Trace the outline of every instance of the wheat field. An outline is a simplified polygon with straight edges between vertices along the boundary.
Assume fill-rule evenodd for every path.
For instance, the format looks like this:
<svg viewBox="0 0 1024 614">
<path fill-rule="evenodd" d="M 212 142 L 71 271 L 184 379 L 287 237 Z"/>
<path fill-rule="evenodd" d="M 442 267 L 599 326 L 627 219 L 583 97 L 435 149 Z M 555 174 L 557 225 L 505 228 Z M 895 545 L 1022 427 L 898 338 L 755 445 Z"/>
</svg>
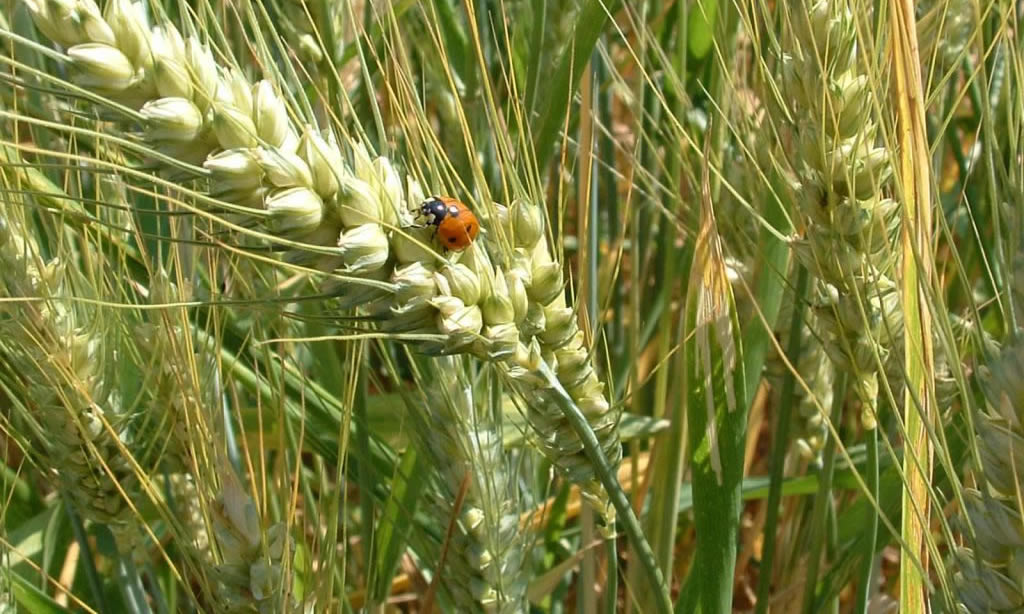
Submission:
<svg viewBox="0 0 1024 614">
<path fill-rule="evenodd" d="M 1024 4 L 1002 0 L 264 0 L 1 0 L 0 33 L 0 612 L 228 612 L 1006 613 L 1024 612 L 1024 158 Z"/>
</svg>

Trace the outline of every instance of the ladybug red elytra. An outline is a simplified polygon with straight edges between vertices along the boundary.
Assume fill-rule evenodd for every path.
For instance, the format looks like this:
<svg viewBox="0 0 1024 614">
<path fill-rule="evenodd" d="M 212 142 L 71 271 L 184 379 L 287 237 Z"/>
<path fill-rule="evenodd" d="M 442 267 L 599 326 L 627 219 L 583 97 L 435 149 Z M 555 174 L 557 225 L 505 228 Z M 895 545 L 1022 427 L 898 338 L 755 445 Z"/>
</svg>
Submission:
<svg viewBox="0 0 1024 614">
<path fill-rule="evenodd" d="M 469 246 L 479 233 L 480 227 L 479 221 L 470 209 L 460 201 L 450 197 L 432 196 L 424 201 L 420 208 L 420 213 L 426 224 L 435 226 L 437 235 L 445 248 L 454 251 L 462 250 Z"/>
</svg>

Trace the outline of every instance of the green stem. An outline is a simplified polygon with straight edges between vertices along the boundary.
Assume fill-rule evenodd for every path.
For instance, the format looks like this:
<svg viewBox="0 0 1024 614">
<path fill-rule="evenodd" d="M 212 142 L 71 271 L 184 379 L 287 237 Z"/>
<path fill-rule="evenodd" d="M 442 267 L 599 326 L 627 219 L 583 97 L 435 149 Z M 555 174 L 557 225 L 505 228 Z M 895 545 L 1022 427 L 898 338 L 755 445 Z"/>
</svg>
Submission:
<svg viewBox="0 0 1024 614">
<path fill-rule="evenodd" d="M 96 558 L 95 553 L 84 526 L 69 497 L 65 492 L 61 497 L 66 514 L 69 520 L 76 540 L 80 547 L 82 555 L 80 559 L 85 574 L 86 580 L 99 611 L 106 611 L 106 599 L 99 573 L 95 565 Z"/>
<path fill-rule="evenodd" d="M 125 604 L 128 613 L 153 614 L 146 597 L 144 589 L 136 567 L 135 566 L 130 553 L 122 553 L 118 558 L 116 574 Z"/>
<path fill-rule="evenodd" d="M 835 560 L 839 555 L 838 520 L 836 503 L 834 498 L 830 498 L 826 507 L 826 530 L 827 534 L 826 555 L 829 560 Z M 840 608 L 839 591 L 831 591 L 828 593 L 829 599 L 825 606 L 817 611 L 823 611 L 829 614 L 839 614 Z M 834 475 L 834 463 L 832 469 Z"/>
<path fill-rule="evenodd" d="M 612 245 L 618 235 L 619 218 L 615 176 L 612 172 L 606 171 L 600 174 L 600 186 L 597 172 L 593 173 L 593 183 L 591 191 L 591 228 L 589 248 L 592 264 L 589 281 L 592 289 L 590 311 L 597 332 L 599 299 L 598 292 L 599 279 L 597 266 L 599 233 Z M 610 291 L 612 295 L 605 302 L 615 301 L 611 323 L 601 329 L 604 333 L 606 354 L 612 356 L 616 364 L 620 364 L 624 348 L 622 341 L 622 308 L 623 287 L 620 280 Z M 609 72 L 600 53 L 595 50 L 592 54 L 592 64 L 594 71 L 594 101 L 600 126 L 612 126 L 611 88 L 602 86 L 606 81 Z M 604 612 L 614 614 L 617 609 L 618 568 L 617 561 L 617 540 L 613 538 L 606 541 L 607 576 L 603 596 Z M 596 159 L 605 161 L 614 168 L 615 148 L 613 141 L 604 130 L 596 138 L 595 153 Z M 608 223 L 600 229 L 600 202 L 606 203 Z M 610 371 L 606 376 L 606 382 L 611 376 Z M 619 394 L 615 389 L 610 394 Z M 599 44 L 604 44 L 603 36 Z"/>
<path fill-rule="evenodd" d="M 872 576 L 874 568 L 875 559 L 874 555 L 877 539 L 879 520 L 878 513 L 869 514 L 868 538 L 864 548 L 864 554 L 858 585 L 856 606 L 854 610 L 854 614 L 867 614 L 873 586 Z M 877 428 L 867 433 L 866 447 L 867 457 L 867 466 L 865 472 L 865 481 L 873 501 L 879 501 L 879 476 L 878 437 Z"/>
<path fill-rule="evenodd" d="M 618 481 L 614 471 L 601 449 L 600 443 L 583 415 L 547 363 L 542 362 L 540 370 L 551 393 L 552 397 L 582 443 L 585 454 L 594 468 L 596 477 L 604 487 L 631 544 L 656 596 L 656 606 L 658 614 L 668 614 L 673 611 L 665 578 L 658 567 L 653 552 L 642 531 L 639 521 Z"/>
<path fill-rule="evenodd" d="M 588 614 L 597 610 L 597 596 L 592 589 L 596 584 L 597 575 L 596 571 L 597 565 L 595 549 L 588 547 L 595 539 L 595 521 L 593 508 L 585 505 L 580 512 L 580 542 L 586 549 L 580 562 L 579 585 L 580 589 L 578 593 L 577 610 L 580 614 Z"/>
<path fill-rule="evenodd" d="M 588 325 L 593 339 L 597 337 L 598 326 L 597 255 L 595 247 L 598 239 L 598 174 L 594 168 L 598 154 L 594 134 L 597 124 L 595 109 L 599 77 L 596 65 L 600 63 L 600 57 L 596 45 L 591 54 L 588 71 L 589 79 L 584 79 L 584 84 L 589 84 L 590 88 L 581 92 L 584 98 L 580 121 L 580 148 L 589 159 L 585 164 L 581 183 L 589 184 L 589 188 L 585 193 L 588 197 L 586 204 L 586 237 L 579 236 L 586 267 L 584 282 L 585 296 L 580 298 L 586 301 Z M 595 585 L 597 564 L 595 550 L 588 547 L 581 562 L 581 585 L 588 588 L 582 591 L 578 600 L 579 611 L 583 614 L 596 611 L 597 607 L 596 595 L 589 588 Z M 583 544 L 589 544 L 594 534 L 594 511 L 587 506 L 581 515 Z"/>
<path fill-rule="evenodd" d="M 359 451 L 361 457 L 367 458 L 371 457 L 367 411 L 367 400 L 368 396 L 367 383 L 368 363 L 364 360 L 358 365 L 359 373 L 355 399 L 353 405 L 354 418 L 358 426 L 355 433 L 355 444 Z M 375 509 L 373 497 L 367 496 L 360 496 L 360 512 L 363 521 L 360 528 L 362 543 L 366 545 L 364 565 L 366 569 L 372 569 L 376 554 L 370 546 L 374 544 Z M 366 464 L 360 464 L 357 471 L 357 478 L 359 485 L 360 493 L 368 493 L 372 491 L 372 472 Z"/>
<path fill-rule="evenodd" d="M 797 400 L 795 393 L 796 378 L 792 371 L 787 370 L 782 383 L 780 398 L 779 412 L 773 445 L 771 467 L 772 467 L 763 539 L 763 545 L 755 614 L 764 614 L 767 610 L 771 591 L 772 573 L 777 536 L 776 531 L 778 523 L 784 475 L 784 465 L 786 452 L 789 446 L 789 432 L 792 420 L 792 409 Z M 807 291 L 809 275 L 806 267 L 800 266 L 795 288 L 792 318 L 789 327 L 789 342 L 786 349 L 786 355 L 789 361 L 794 367 L 798 364 L 803 337 L 798 333 L 803 330 L 806 305 L 804 298 Z"/>
<path fill-rule="evenodd" d="M 605 614 L 615 614 L 617 611 L 618 564 L 617 566 L 617 539 L 607 539 L 606 544 L 607 568 L 607 578 L 604 589 L 604 594 L 603 598 L 604 610 Z"/>
</svg>

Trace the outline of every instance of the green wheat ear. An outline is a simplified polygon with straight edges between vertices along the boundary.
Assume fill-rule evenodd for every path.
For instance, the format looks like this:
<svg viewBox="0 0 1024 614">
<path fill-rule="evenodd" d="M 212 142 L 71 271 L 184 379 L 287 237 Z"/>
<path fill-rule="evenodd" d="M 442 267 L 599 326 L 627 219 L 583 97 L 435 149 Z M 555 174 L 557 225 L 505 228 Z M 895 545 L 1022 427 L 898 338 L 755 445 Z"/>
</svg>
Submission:
<svg viewBox="0 0 1024 614">
<path fill-rule="evenodd" d="M 176 473 L 194 467 L 191 440 L 209 438 L 209 408 L 214 406 L 209 378 L 191 378 L 195 364 L 209 359 L 185 342 L 187 325 L 175 319 L 176 311 L 107 310 L 98 305 L 109 300 L 110 270 L 91 276 L 64 264 L 61 257 L 47 258 L 30 228 L 29 204 L 13 198 L 0 204 L 0 264 L 4 271 L 0 285 L 0 343 L 4 382 L 19 400 L 9 418 L 22 438 L 20 445 L 85 522 L 108 525 L 122 554 L 145 545 L 147 522 L 153 519 L 154 505 L 161 506 L 160 491 L 151 477 L 164 469 Z M 138 288 L 157 304 L 179 303 L 182 294 L 161 270 L 151 276 L 149 288 Z M 90 258 L 100 258 L 92 243 L 84 241 L 78 249 Z M 26 178 L 17 171 L 3 174 L 5 192 L 15 192 L 6 180 Z M 122 203 L 115 191 L 107 193 L 111 206 Z"/>
<path fill-rule="evenodd" d="M 418 380 L 423 399 L 422 410 L 411 412 L 415 427 L 412 431 L 414 440 L 436 468 L 436 483 L 432 483 L 429 506 L 437 518 L 450 518 L 456 514 L 455 504 L 465 483 L 465 489 L 447 548 L 445 568 L 439 577 L 457 611 L 508 613 L 523 611 L 526 602 L 528 550 L 533 540 L 532 531 L 520 527 L 520 515 L 526 511 L 518 494 L 518 475 L 503 446 L 501 431 L 495 419 L 503 407 L 490 407 L 486 401 L 499 398 L 489 394 L 484 386 L 473 386 L 468 358 L 445 356 L 416 362 L 424 370 Z M 499 384 L 494 381 L 495 373 L 480 373 L 490 387 Z"/>
<path fill-rule="evenodd" d="M 792 99 L 789 117 L 798 118 L 791 123 L 797 154 L 793 159 L 792 189 L 797 204 L 803 232 L 791 242 L 797 260 L 815 276 L 811 293 L 814 332 L 836 368 L 851 373 L 850 383 L 861 406 L 860 419 L 864 429 L 875 429 L 880 370 L 901 338 L 898 295 L 891 277 L 896 260 L 892 243 L 901 223 L 896 202 L 886 197 L 892 175 L 889 150 L 876 144 L 878 130 L 868 104 L 869 84 L 858 59 L 855 22 L 846 3 L 835 0 L 800 2 L 804 10 L 794 12 L 789 23 L 787 44 L 780 58 L 785 89 Z M 829 95 L 820 96 L 822 87 Z"/>
<path fill-rule="evenodd" d="M 0 297 L 11 300 L 0 303 L 0 355 L 24 391 L 25 406 L 17 404 L 15 413 L 31 443 L 24 447 L 87 520 L 110 524 L 120 549 L 131 550 L 140 535 L 122 491 L 130 498 L 137 494 L 139 484 L 135 471 L 121 450 L 132 445 L 131 421 L 120 394 L 110 386 L 115 380 L 104 369 L 110 365 L 102 340 L 111 333 L 109 320 L 99 319 L 95 309 L 71 305 L 64 299 L 71 274 L 57 258 L 44 262 L 33 236 L 25 230 L 24 220 L 12 214 L 7 203 L 0 203 L 0 266 L 5 272 L 0 281 Z"/>
<path fill-rule="evenodd" d="M 224 468 L 220 473 L 222 488 L 212 507 L 212 523 L 213 535 L 221 560 L 212 568 L 219 589 L 213 597 L 225 612 L 302 612 L 289 585 L 290 576 L 285 573 L 293 554 L 293 544 L 285 523 L 276 523 L 265 529 L 255 501 L 244 489 L 231 468 Z"/>
<path fill-rule="evenodd" d="M 1011 341 L 981 376 L 988 405 L 980 417 L 976 438 L 981 470 L 980 490 L 966 490 L 964 514 L 969 523 L 961 522 L 965 534 L 973 534 L 973 548 L 960 548 L 956 553 L 955 585 L 962 605 L 970 612 L 1009 612 L 1024 609 L 1024 586 L 1020 583 L 1024 575 L 1024 508 L 1021 503 L 1024 490 L 1024 363 L 1024 342 L 1019 338 Z"/>
<path fill-rule="evenodd" d="M 836 368 L 829 359 L 822 344 L 814 333 L 814 323 L 806 324 L 807 318 L 813 318 L 813 314 L 804 313 L 804 324 L 794 330 L 791 326 L 793 310 L 796 306 L 791 291 L 782 302 L 782 308 L 778 317 L 776 334 L 780 337 L 780 348 L 790 347 L 792 335 L 800 335 L 800 348 L 799 361 L 794 367 L 806 384 L 809 392 L 801 386 L 794 389 L 794 394 L 797 399 L 797 430 L 793 445 L 794 449 L 800 457 L 811 462 L 820 463 L 825 445 L 829 435 L 825 412 L 832 406 Z M 781 389 L 782 381 L 789 368 L 779 355 L 775 353 L 766 364 L 766 374 L 777 388 Z"/>
<path fill-rule="evenodd" d="M 285 248 L 285 259 L 331 274 L 331 287 L 344 307 L 360 306 L 383 321 L 383 330 L 402 335 L 420 351 L 429 354 L 468 354 L 497 364 L 525 403 L 536 445 L 568 479 L 579 484 L 604 517 L 607 532 L 614 532 L 614 511 L 579 436 L 564 412 L 566 399 L 582 413 L 612 467 L 621 460 L 617 415 L 609 407 L 572 309 L 565 301 L 562 267 L 553 257 L 544 232 L 544 214 L 538 203 L 519 199 L 493 219 L 509 240 L 500 246 L 477 243 L 460 254 L 446 257 L 431 249 L 429 230 L 413 227 L 410 213 L 425 195 L 415 179 L 400 176 L 389 159 L 372 155 L 361 141 L 343 141 L 331 131 L 295 123 L 275 85 L 267 79 L 251 85 L 238 70 L 218 65 L 210 48 L 194 36 L 185 37 L 169 22 L 150 28 L 139 5 L 126 0 L 112 0 L 102 16 L 93 0 L 26 0 L 26 5 L 40 30 L 67 48 L 78 84 L 140 110 L 149 144 L 162 154 L 205 168 L 216 203 L 205 208 L 216 219 L 261 231 L 246 231 L 255 238 Z"/>
</svg>

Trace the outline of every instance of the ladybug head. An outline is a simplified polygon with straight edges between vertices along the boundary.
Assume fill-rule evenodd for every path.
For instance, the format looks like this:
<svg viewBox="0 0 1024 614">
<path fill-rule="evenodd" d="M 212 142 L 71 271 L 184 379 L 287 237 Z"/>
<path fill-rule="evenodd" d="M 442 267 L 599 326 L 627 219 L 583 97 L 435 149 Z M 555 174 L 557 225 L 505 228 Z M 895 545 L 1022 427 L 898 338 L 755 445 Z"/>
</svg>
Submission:
<svg viewBox="0 0 1024 614">
<path fill-rule="evenodd" d="M 438 197 L 428 197 L 422 204 L 420 208 L 420 214 L 428 225 L 438 225 L 445 216 L 447 212 L 447 207 L 443 201 Z"/>
</svg>

